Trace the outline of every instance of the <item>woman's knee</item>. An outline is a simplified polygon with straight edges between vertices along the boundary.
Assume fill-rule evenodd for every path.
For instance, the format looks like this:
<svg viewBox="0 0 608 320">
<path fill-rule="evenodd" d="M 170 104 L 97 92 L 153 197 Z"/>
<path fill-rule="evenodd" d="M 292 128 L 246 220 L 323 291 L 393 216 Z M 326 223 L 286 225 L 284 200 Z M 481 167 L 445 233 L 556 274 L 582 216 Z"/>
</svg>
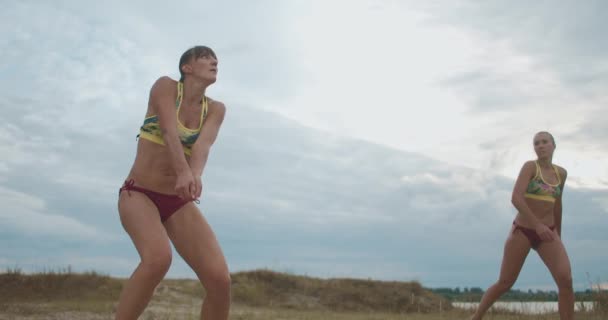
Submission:
<svg viewBox="0 0 608 320">
<path fill-rule="evenodd" d="M 148 274 L 149 274 L 153 277 L 158 277 L 162 278 L 168 271 L 170 267 L 172 260 L 172 254 L 170 249 L 166 250 L 156 250 L 146 255 L 142 256 L 141 264 Z"/>
<path fill-rule="evenodd" d="M 567 290 L 572 291 L 573 289 L 572 278 L 571 273 L 569 270 L 565 270 L 560 272 L 556 275 L 556 282 L 559 290 L 562 291 Z"/>
<path fill-rule="evenodd" d="M 228 270 L 218 270 L 206 276 L 203 285 L 208 295 L 222 297 L 229 297 L 230 293 L 231 283 L 231 278 L 230 274 Z"/>
<path fill-rule="evenodd" d="M 499 279 L 495 285 L 501 292 L 506 292 L 511 289 L 515 282 L 515 279 Z"/>
</svg>

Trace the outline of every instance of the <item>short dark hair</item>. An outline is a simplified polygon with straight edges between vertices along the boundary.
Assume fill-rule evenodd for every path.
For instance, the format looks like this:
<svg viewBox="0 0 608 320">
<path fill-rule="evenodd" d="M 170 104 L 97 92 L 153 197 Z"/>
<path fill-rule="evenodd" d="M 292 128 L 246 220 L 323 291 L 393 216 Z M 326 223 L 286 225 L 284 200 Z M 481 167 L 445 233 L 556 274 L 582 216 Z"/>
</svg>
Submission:
<svg viewBox="0 0 608 320">
<path fill-rule="evenodd" d="M 183 81 L 185 77 L 183 72 L 181 68 L 184 65 L 188 63 L 193 59 L 199 58 L 201 57 L 210 56 L 216 59 L 218 58 L 212 49 L 206 46 L 198 45 L 200 46 L 195 46 L 185 51 L 180 58 L 178 67 L 180 74 L 180 81 Z"/>
</svg>

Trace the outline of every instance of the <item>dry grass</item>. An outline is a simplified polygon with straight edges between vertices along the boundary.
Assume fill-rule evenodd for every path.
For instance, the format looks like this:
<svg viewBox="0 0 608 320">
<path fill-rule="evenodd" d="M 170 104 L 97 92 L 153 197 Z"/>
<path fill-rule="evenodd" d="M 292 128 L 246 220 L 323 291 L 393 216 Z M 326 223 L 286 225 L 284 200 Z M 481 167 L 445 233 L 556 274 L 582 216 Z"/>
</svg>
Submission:
<svg viewBox="0 0 608 320">
<path fill-rule="evenodd" d="M 589 282 L 590 286 L 594 293 L 593 292 L 594 307 L 595 313 L 602 314 L 604 317 L 604 319 L 608 319 L 608 290 L 603 290 L 599 283 L 599 279 L 597 284 L 594 284 L 591 280 L 591 276 L 587 272 L 587 278 Z"/>
<path fill-rule="evenodd" d="M 437 313 L 423 314 L 416 313 L 404 314 L 373 312 L 369 313 L 363 312 L 355 313 L 351 312 L 307 311 L 283 309 L 256 308 L 234 305 L 231 311 L 230 320 L 355 320 L 461 320 L 469 319 L 471 314 L 466 312 L 455 310 L 441 314 Z M 199 320 L 198 315 L 200 304 L 167 306 L 166 304 L 160 304 L 154 300 L 140 319 L 147 320 Z M 98 313 L 79 311 L 56 311 L 51 313 L 15 314 L 0 313 L 0 319 L 29 320 L 55 319 L 70 320 L 107 320 L 112 319 L 111 313 Z M 489 314 L 483 319 L 488 320 L 559 320 L 559 316 L 555 314 L 549 315 L 541 315 Z M 598 315 L 591 315 L 577 314 L 576 320 L 605 320 L 605 317 Z"/>
<path fill-rule="evenodd" d="M 448 312 L 440 313 L 427 313 L 429 314 L 415 313 L 401 314 L 374 312 L 370 313 L 362 312 L 355 313 L 347 312 L 300 311 L 279 309 L 269 309 L 247 308 L 235 307 L 231 314 L 231 319 L 236 320 L 260 320 L 264 319 L 271 320 L 287 319 L 300 320 L 461 320 L 466 320 L 470 319 L 471 313 L 460 310 L 452 310 Z M 529 315 L 507 314 L 489 314 L 483 319 L 488 320 L 559 320 L 558 314 L 544 315 Z M 606 320 L 599 315 L 589 315 L 577 314 L 576 320 Z M 197 319 L 196 316 L 188 319 Z"/>
<path fill-rule="evenodd" d="M 345 279 L 322 280 L 261 270 L 233 274 L 233 306 L 231 310 L 231 320 L 277 320 L 282 319 L 305 320 L 426 320 L 469 319 L 470 312 L 457 309 L 439 312 L 438 303 L 443 300 L 429 292 L 417 283 L 385 282 Z M 69 271 L 43 273 L 26 275 L 15 269 L 0 275 L 0 319 L 33 320 L 49 319 L 82 320 L 112 319 L 113 309 L 125 280 L 108 277 L 94 273 L 76 274 Z M 159 285 L 150 304 L 140 319 L 177 320 L 197 319 L 204 291 L 196 280 L 166 279 Z M 487 320 L 558 320 L 558 315 L 530 316 L 500 313 L 487 315 Z M 601 314 L 585 314 L 579 313 L 576 319 L 589 320 L 607 319 Z"/>
<path fill-rule="evenodd" d="M 232 276 L 233 282 L 233 298 L 236 303 L 256 307 L 265 307 L 286 309 L 358 312 L 378 312 L 407 313 L 418 312 L 425 313 L 439 311 L 441 306 L 444 310 L 452 308 L 447 300 L 425 289 L 418 282 L 391 282 L 353 279 L 332 279 L 326 280 L 280 273 L 264 270 L 258 270 L 249 272 L 237 273 Z"/>
<path fill-rule="evenodd" d="M 31 275 L 24 275 L 18 270 L 9 270 L 5 273 L 0 274 L 0 312 L 5 312 L 25 314 L 33 314 L 43 310 L 47 312 L 67 310 L 72 311 L 102 312 L 110 309 L 119 294 L 123 284 L 118 280 L 92 272 L 79 274 L 73 273 L 69 270 L 44 272 Z"/>
</svg>

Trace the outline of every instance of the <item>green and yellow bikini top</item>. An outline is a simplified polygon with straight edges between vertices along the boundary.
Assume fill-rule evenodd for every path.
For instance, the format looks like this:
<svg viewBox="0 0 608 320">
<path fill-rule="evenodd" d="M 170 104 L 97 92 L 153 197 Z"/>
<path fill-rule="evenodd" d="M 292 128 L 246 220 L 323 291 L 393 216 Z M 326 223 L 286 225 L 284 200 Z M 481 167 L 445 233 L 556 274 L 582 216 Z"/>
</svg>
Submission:
<svg viewBox="0 0 608 320">
<path fill-rule="evenodd" d="M 555 165 L 552 165 L 556 173 L 558 183 L 554 185 L 546 182 L 543 177 L 538 161 L 535 161 L 536 169 L 536 174 L 532 180 L 529 183 L 525 193 L 523 197 L 534 199 L 546 201 L 553 202 L 561 195 L 561 177 L 559 171 Z"/>
<path fill-rule="evenodd" d="M 186 155 L 191 155 L 191 148 L 198 138 L 208 111 L 208 104 L 207 97 L 203 97 L 201 104 L 202 109 L 200 121 L 198 129 L 189 129 L 182 124 L 179 119 L 179 111 L 181 106 L 183 95 L 183 84 L 180 80 L 177 84 L 177 91 L 178 91 L 175 105 L 176 107 L 177 131 L 180 140 Z M 138 137 L 163 145 L 165 144 L 162 135 L 162 133 L 157 115 L 153 115 L 145 118 L 144 122 L 140 129 Z"/>
</svg>

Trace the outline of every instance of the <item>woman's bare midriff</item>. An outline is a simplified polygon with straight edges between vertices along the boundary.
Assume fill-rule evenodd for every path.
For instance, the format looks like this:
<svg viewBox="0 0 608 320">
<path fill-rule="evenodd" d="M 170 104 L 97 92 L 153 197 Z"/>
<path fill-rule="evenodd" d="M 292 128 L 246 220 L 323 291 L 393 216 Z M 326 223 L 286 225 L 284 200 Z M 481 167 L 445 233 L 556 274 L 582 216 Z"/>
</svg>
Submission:
<svg viewBox="0 0 608 320">
<path fill-rule="evenodd" d="M 166 194 L 176 194 L 175 187 L 177 177 L 172 165 L 168 148 L 165 146 L 143 139 L 139 139 L 135 161 L 126 180 L 133 179 L 136 185 L 154 191 Z M 185 159 L 189 160 L 187 154 Z"/>
<path fill-rule="evenodd" d="M 555 222 L 553 213 L 554 207 L 554 203 L 546 201 L 527 198 L 525 198 L 526 203 L 536 218 L 542 223 L 548 226 L 553 226 Z M 533 228 L 521 213 L 518 213 L 515 219 L 516 223 L 524 227 Z"/>
</svg>

